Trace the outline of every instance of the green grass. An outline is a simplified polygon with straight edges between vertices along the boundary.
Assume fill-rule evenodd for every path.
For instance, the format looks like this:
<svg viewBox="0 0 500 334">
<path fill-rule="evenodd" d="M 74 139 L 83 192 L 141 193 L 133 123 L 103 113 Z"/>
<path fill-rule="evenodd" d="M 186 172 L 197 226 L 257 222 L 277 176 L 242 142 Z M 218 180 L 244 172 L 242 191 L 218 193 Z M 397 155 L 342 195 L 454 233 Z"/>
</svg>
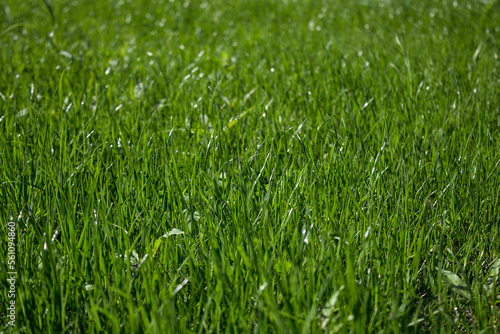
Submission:
<svg viewBox="0 0 500 334">
<path fill-rule="evenodd" d="M 0 239 L 0 332 L 248 333 L 499 332 L 500 193 L 500 2 L 430 0 L 418 1 L 286 1 L 217 1 L 5 0 L 0 5 Z M 16 221 L 17 327 L 7 326 L 7 222 Z"/>
</svg>

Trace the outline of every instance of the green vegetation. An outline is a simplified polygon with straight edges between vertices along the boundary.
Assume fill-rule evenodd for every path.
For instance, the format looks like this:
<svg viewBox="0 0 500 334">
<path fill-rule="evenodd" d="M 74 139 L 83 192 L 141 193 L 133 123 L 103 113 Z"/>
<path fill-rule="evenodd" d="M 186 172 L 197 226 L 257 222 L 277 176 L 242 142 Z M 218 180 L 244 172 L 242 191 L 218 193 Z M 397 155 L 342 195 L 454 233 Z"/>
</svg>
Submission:
<svg viewBox="0 0 500 334">
<path fill-rule="evenodd" d="M 222 1 L 4 0 L 0 8 L 0 255 L 0 331 L 36 333 L 65 332 L 183 333 L 462 332 L 499 332 L 500 286 L 500 2 L 455 0 L 391 1 L 262 0 Z M 7 222 L 16 222 L 17 327 L 8 325 Z"/>
</svg>

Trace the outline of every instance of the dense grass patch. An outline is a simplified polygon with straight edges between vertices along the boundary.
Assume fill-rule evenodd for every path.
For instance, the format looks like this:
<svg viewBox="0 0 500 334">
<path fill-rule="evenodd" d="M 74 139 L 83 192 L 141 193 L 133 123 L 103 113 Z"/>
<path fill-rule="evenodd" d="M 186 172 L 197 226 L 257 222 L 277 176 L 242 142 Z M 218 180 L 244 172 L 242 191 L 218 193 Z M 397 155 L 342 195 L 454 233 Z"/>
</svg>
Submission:
<svg viewBox="0 0 500 334">
<path fill-rule="evenodd" d="M 0 207 L 1 226 L 0 267 L 1 332 L 149 332 L 166 333 L 241 332 L 315 333 L 326 332 L 493 332 L 499 330 L 500 206 L 500 9 L 499 1 L 324 1 L 222 1 L 7 0 L 0 8 Z M 16 222 L 17 327 L 7 326 L 7 222 Z"/>
</svg>

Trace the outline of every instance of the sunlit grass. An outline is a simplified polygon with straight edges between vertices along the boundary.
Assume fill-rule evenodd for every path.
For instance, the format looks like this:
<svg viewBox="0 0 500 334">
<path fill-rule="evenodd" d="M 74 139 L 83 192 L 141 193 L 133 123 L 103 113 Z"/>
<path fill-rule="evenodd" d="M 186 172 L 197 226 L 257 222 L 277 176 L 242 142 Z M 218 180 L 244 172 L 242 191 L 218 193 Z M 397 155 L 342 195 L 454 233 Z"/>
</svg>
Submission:
<svg viewBox="0 0 500 334">
<path fill-rule="evenodd" d="M 11 215 L 17 223 L 17 328 L 8 327 L 3 307 L 0 332 L 140 332 L 165 333 L 244 332 L 310 333 L 333 332 L 494 332 L 499 330 L 500 206 L 500 6 L 498 1 L 223 1 L 7 1 L 0 10 L 0 203 L 2 230 L 0 254 L 7 254 L 7 227 Z M 1 305 L 8 305 L 7 259 L 0 259 Z"/>
</svg>

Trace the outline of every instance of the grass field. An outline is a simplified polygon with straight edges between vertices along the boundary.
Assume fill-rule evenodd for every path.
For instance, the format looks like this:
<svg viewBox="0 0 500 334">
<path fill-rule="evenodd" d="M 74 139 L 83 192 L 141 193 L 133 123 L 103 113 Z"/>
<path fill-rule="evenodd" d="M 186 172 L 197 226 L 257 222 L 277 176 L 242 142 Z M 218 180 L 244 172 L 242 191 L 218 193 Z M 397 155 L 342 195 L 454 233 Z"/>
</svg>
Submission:
<svg viewBox="0 0 500 334">
<path fill-rule="evenodd" d="M 223 1 L 3 0 L 0 7 L 0 255 L 0 331 L 7 333 L 97 332 L 150 333 L 319 333 L 500 332 L 500 1 L 390 1 L 261 0 Z M 9 226 L 15 226 L 15 263 L 8 263 Z M 15 327 L 9 325 L 7 306 L 15 300 Z M 9 295 L 11 271 L 17 272 L 14 299 Z"/>
</svg>

